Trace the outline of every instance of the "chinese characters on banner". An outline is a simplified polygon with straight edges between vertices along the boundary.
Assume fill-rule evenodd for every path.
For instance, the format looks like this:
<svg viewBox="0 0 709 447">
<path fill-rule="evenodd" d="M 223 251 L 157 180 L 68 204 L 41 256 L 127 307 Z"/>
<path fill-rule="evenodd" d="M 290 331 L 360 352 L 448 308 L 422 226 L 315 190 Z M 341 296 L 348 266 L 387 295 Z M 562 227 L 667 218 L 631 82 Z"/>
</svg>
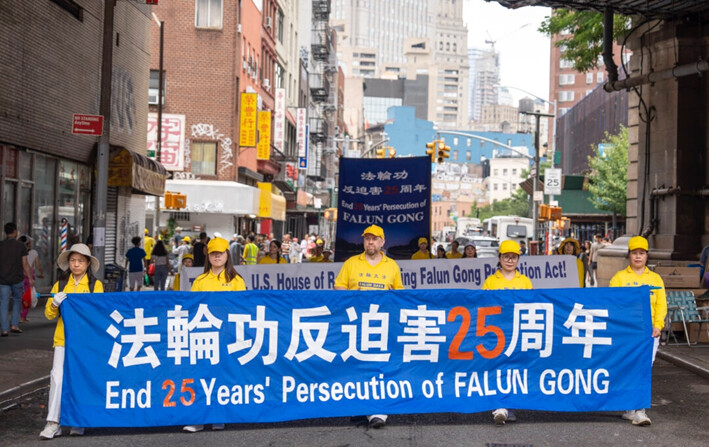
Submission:
<svg viewBox="0 0 709 447">
<path fill-rule="evenodd" d="M 252 147 L 256 146 L 257 107 L 257 93 L 241 93 L 240 122 L 240 131 L 239 146 Z"/>
<path fill-rule="evenodd" d="M 418 250 L 417 242 L 420 237 L 430 238 L 430 214 L 431 180 L 430 159 L 426 157 L 409 157 L 392 159 L 364 159 L 340 158 L 338 205 L 338 218 L 335 253 L 335 261 L 343 261 L 350 257 L 363 251 L 362 232 L 368 225 L 376 224 L 384 229 L 386 243 L 384 247 L 388 256 L 394 259 L 410 259 L 411 255 Z"/>
<path fill-rule="evenodd" d="M 182 171 L 184 168 L 185 115 L 169 114 L 162 114 L 162 136 L 160 162 L 168 171 Z M 157 113 L 148 113 L 147 155 L 152 158 L 156 157 L 157 145 Z"/>
<path fill-rule="evenodd" d="M 298 157 L 306 157 L 306 134 L 307 116 L 307 112 L 305 108 L 298 108 L 296 116 L 296 127 L 298 150 Z"/>
<path fill-rule="evenodd" d="M 154 292 L 149 301 L 140 293 L 73 294 L 61 304 L 66 334 L 66 354 L 62 399 L 61 425 L 89 427 L 179 425 L 224 422 L 267 422 L 376 413 L 392 414 L 446 412 L 473 413 L 503 407 L 548 411 L 616 411 L 650 406 L 652 344 L 648 286 L 627 288 L 482 291 L 461 290 L 339 291 Z"/>
<path fill-rule="evenodd" d="M 271 111 L 258 111 L 258 119 L 259 141 L 257 147 L 257 160 L 269 160 L 270 158 L 271 123 Z"/>
<path fill-rule="evenodd" d="M 275 117 L 273 127 L 274 125 L 274 147 L 283 153 L 283 148 L 285 132 L 286 92 L 284 88 L 277 88 L 275 91 Z"/>
</svg>

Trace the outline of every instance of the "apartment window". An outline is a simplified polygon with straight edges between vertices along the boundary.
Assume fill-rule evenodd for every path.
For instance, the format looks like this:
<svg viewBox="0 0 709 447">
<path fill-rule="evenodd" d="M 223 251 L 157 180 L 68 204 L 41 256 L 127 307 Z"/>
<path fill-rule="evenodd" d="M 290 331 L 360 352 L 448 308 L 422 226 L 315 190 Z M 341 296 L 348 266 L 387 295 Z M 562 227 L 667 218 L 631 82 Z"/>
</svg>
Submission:
<svg viewBox="0 0 709 447">
<path fill-rule="evenodd" d="M 562 69 L 573 68 L 574 65 L 572 61 L 565 59 L 560 59 L 560 68 Z"/>
<path fill-rule="evenodd" d="M 592 72 L 588 72 L 587 74 L 586 72 L 586 84 L 590 84 L 594 82 L 593 81 L 594 76 Z"/>
<path fill-rule="evenodd" d="M 222 0 L 195 0 L 195 26 L 199 28 L 222 28 Z"/>
<path fill-rule="evenodd" d="M 454 137 L 453 141 L 453 145 L 456 146 L 458 146 L 458 137 Z M 446 111 L 450 111 L 450 108 L 446 108 Z"/>
<path fill-rule="evenodd" d="M 466 151 L 466 161 L 471 161 L 472 159 L 472 152 L 470 151 Z"/>
<path fill-rule="evenodd" d="M 149 104 L 158 104 L 159 90 L 159 70 L 150 70 L 149 91 Z M 163 83 L 162 87 L 163 99 L 163 105 L 165 101 L 165 73 L 163 70 Z"/>
<path fill-rule="evenodd" d="M 573 101 L 574 99 L 574 91 L 560 91 L 559 94 L 559 101 L 562 102 L 569 101 Z"/>
<path fill-rule="evenodd" d="M 284 70 L 280 64 L 276 63 L 275 64 L 275 84 L 276 88 L 283 88 L 285 87 L 284 82 Z"/>
<path fill-rule="evenodd" d="M 192 174 L 214 176 L 216 175 L 216 164 L 217 142 L 193 142 L 192 143 L 191 157 L 192 161 Z"/>
<path fill-rule="evenodd" d="M 458 150 L 453 150 L 453 158 L 454 160 L 458 160 Z"/>
<path fill-rule="evenodd" d="M 471 138 L 467 138 L 467 146 L 470 147 L 472 143 L 472 139 Z"/>
<path fill-rule="evenodd" d="M 596 77 L 597 75 L 597 83 L 601 83 L 604 82 L 604 72 L 597 72 Z"/>
<path fill-rule="evenodd" d="M 284 16 L 283 12 L 279 9 L 277 12 L 276 17 L 276 36 L 279 42 L 283 43 L 284 25 Z"/>
<path fill-rule="evenodd" d="M 496 176 L 497 176 L 499 171 L 497 170 L 499 169 L 494 169 L 493 171 L 493 175 Z"/>
<path fill-rule="evenodd" d="M 517 175 L 517 168 L 513 168 L 512 171 L 512 175 L 515 176 Z"/>
<path fill-rule="evenodd" d="M 498 190 L 498 185 L 499 184 L 495 183 L 493 185 L 493 190 L 496 191 Z"/>
<path fill-rule="evenodd" d="M 503 176 L 507 176 L 508 174 L 508 169 L 506 168 L 504 169 L 503 170 Z"/>
<path fill-rule="evenodd" d="M 503 183 L 502 185 L 502 189 L 505 190 L 507 190 L 507 183 Z"/>
<path fill-rule="evenodd" d="M 575 82 L 575 75 L 573 74 L 562 74 L 560 75 L 559 76 L 559 85 L 573 85 Z"/>
</svg>

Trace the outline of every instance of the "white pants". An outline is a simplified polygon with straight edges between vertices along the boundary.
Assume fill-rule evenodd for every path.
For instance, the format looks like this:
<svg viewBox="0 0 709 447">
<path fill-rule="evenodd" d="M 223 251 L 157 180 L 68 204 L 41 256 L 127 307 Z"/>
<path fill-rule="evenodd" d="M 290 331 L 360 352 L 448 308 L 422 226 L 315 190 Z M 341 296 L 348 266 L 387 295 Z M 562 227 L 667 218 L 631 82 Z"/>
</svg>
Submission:
<svg viewBox="0 0 709 447">
<path fill-rule="evenodd" d="M 654 340 L 652 358 L 652 364 L 654 364 L 655 359 L 661 337 L 653 337 Z"/>
<path fill-rule="evenodd" d="M 50 385 L 47 421 L 59 423 L 60 419 L 61 398 L 63 378 L 63 368 L 65 353 L 65 346 L 55 346 L 54 350 L 53 363 L 52 369 L 50 375 Z"/>
</svg>

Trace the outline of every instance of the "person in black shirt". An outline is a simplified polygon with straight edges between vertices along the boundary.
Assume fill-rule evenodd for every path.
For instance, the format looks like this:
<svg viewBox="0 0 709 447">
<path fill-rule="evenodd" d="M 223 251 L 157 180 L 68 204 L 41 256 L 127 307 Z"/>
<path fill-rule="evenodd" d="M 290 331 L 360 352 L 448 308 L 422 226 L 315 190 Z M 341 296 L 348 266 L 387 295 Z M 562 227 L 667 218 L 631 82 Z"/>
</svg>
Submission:
<svg viewBox="0 0 709 447">
<path fill-rule="evenodd" d="M 29 279 L 30 289 L 34 284 L 30 268 L 27 258 L 28 252 L 26 246 L 17 239 L 18 233 L 16 225 L 9 221 L 3 228 L 7 238 L 0 242 L 0 325 L 3 337 L 8 335 L 8 325 L 11 332 L 18 334 L 22 332 L 19 327 L 19 321 L 22 295 L 24 290 L 24 282 L 25 274 Z M 10 298 L 13 300 L 13 310 L 10 322 L 9 309 Z"/>
<path fill-rule="evenodd" d="M 194 244 L 193 251 L 194 260 L 193 265 L 195 267 L 203 267 L 205 263 L 206 254 L 206 250 L 207 236 L 206 232 L 201 232 L 199 236 L 199 241 Z"/>
</svg>

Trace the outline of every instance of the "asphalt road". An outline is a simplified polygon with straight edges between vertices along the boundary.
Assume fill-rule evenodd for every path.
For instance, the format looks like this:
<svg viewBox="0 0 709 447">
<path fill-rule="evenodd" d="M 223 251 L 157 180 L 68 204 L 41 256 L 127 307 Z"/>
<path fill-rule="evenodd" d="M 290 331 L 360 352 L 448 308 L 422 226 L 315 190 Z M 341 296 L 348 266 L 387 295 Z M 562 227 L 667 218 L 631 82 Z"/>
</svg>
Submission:
<svg viewBox="0 0 709 447">
<path fill-rule="evenodd" d="M 439 446 L 444 447 L 467 446 L 486 446 L 491 443 L 543 446 L 679 446 L 683 447 L 706 446 L 709 438 L 709 381 L 659 359 L 653 370 L 653 402 L 648 414 L 654 422 L 651 427 L 637 427 L 619 417 L 619 413 L 562 413 L 518 411 L 518 422 L 499 427 L 494 426 L 490 414 L 448 414 L 392 415 L 388 426 L 380 430 L 368 429 L 362 420 L 346 418 L 316 419 L 274 424 L 228 424 L 225 431 L 218 432 L 206 431 L 193 434 L 183 433 L 179 427 L 164 427 L 145 429 L 90 429 L 84 437 L 69 437 L 67 428 L 64 436 L 51 441 L 39 441 L 38 435 L 44 425 L 46 392 L 37 394 L 21 402 L 20 408 L 9 410 L 0 415 L 0 446 L 56 445 L 118 447 L 132 446 L 171 447 L 196 445 L 225 446 Z"/>
</svg>

